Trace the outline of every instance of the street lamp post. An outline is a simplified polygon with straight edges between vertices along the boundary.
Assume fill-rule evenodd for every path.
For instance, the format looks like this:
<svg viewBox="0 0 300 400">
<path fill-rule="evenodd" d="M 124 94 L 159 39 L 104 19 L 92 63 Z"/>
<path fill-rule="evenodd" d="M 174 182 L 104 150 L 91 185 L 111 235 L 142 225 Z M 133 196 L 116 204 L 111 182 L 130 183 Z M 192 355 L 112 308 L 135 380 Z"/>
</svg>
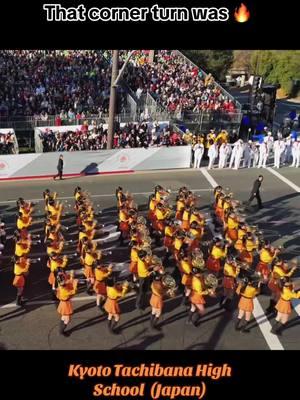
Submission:
<svg viewBox="0 0 300 400">
<path fill-rule="evenodd" d="M 112 65 L 111 87 L 110 91 L 109 114 L 108 126 L 107 149 L 112 149 L 113 145 L 114 125 L 115 121 L 116 107 L 116 97 L 117 87 L 115 84 L 118 74 L 119 52 L 119 50 L 113 50 Z"/>
</svg>

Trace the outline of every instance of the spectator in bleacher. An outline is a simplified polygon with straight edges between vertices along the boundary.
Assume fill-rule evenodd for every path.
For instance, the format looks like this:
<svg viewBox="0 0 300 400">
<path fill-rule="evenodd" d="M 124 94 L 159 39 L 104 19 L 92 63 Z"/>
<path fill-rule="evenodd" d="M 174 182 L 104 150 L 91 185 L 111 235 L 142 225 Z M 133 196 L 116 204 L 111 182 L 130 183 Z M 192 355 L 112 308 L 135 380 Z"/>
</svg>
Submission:
<svg viewBox="0 0 300 400">
<path fill-rule="evenodd" d="M 59 132 L 48 128 L 39 135 L 42 142 L 44 152 L 60 151 L 58 152 L 68 151 L 101 150 L 107 148 L 107 129 L 104 129 L 102 125 L 92 127 L 85 124 L 76 130 L 72 131 Z M 142 147 L 147 148 L 150 146 L 162 146 L 160 145 L 171 146 L 187 144 L 182 139 L 180 133 L 172 132 L 169 127 L 165 127 L 160 131 L 159 125 L 155 123 L 150 126 L 146 122 L 138 123 L 133 123 L 127 124 L 123 127 L 115 130 L 113 141 L 114 148 L 131 148 Z"/>
<path fill-rule="evenodd" d="M 216 84 L 211 74 L 209 74 L 204 78 L 197 67 L 190 64 L 173 51 L 167 51 L 163 50 L 158 52 L 156 61 L 152 64 L 146 63 L 139 63 L 137 53 L 125 73 L 126 79 L 130 86 L 136 93 L 137 97 L 140 97 L 141 93 L 149 91 L 151 95 L 167 109 L 172 114 L 184 112 L 216 111 L 230 113 L 234 112 L 236 109 L 234 102 L 228 98 Z M 143 52 L 139 52 L 141 57 Z"/>
<path fill-rule="evenodd" d="M 111 70 L 101 51 L 85 50 L 77 50 L 65 52 L 52 50 L 0 50 L 0 97 L 1 101 L 0 116 L 37 115 L 44 119 L 46 115 L 57 115 L 63 110 L 70 110 L 66 118 L 61 116 L 62 122 L 66 119 L 75 119 L 73 113 L 85 111 L 95 115 L 99 109 L 107 112 L 108 105 Z"/>
<path fill-rule="evenodd" d="M 14 135 L 12 132 L 8 132 L 7 134 L 0 133 L 0 154 L 13 154 L 15 153 L 14 144 Z"/>
</svg>

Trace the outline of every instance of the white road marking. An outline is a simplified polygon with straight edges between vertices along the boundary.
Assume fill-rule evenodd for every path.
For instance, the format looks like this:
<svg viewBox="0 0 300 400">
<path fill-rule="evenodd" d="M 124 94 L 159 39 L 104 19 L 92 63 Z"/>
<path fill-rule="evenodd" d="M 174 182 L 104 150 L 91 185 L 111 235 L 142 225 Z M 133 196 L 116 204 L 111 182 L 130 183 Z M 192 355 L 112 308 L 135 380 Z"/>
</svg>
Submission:
<svg viewBox="0 0 300 400">
<path fill-rule="evenodd" d="M 201 172 L 207 180 L 213 188 L 214 188 L 219 185 L 218 184 L 215 180 L 208 172 L 206 168 L 203 167 L 201 168 L 200 169 Z"/>
<path fill-rule="evenodd" d="M 295 184 L 291 181 L 282 175 L 277 171 L 276 171 L 273 169 L 268 167 L 267 170 L 274 175 L 283 182 L 289 186 L 293 189 L 298 193 L 300 193 L 300 187 Z"/>
<path fill-rule="evenodd" d="M 94 195 L 90 195 L 91 198 L 112 197 L 116 197 L 115 196 L 114 192 L 113 194 L 104 194 Z M 133 195 L 149 195 L 153 193 L 153 191 L 151 192 L 136 192 L 130 193 Z M 191 189 L 192 192 L 208 192 L 212 191 L 212 189 Z M 0 204 L 9 204 L 16 203 L 16 200 L 9 200 L 5 201 L 0 201 Z M 74 199 L 74 196 L 68 196 L 66 197 L 59 197 L 58 201 L 59 200 L 69 200 Z M 28 199 L 28 201 L 39 202 L 44 201 L 44 199 L 40 198 L 36 199 Z M 177 191 L 173 191 L 170 193 L 177 193 Z"/>
<path fill-rule="evenodd" d="M 284 350 L 284 348 L 280 341 L 278 337 L 270 332 L 272 328 L 272 326 L 269 321 L 267 317 L 264 313 L 264 311 L 258 299 L 256 297 L 254 300 L 254 307 L 253 314 L 264 337 L 268 345 L 271 350 Z"/>
<path fill-rule="evenodd" d="M 257 298 L 254 298 L 254 307 L 253 314 L 264 337 L 268 345 L 271 350 L 285 350 L 281 343 L 278 337 L 270 332 L 272 328 L 272 326 L 267 318 L 264 313 L 264 311 Z M 213 188 L 219 185 L 218 184 L 213 177 L 209 174 L 207 170 L 203 168 L 200 169 L 202 173 Z M 212 234 L 214 234 L 213 232 L 212 230 Z M 208 226 L 210 229 L 209 225 Z"/>
</svg>

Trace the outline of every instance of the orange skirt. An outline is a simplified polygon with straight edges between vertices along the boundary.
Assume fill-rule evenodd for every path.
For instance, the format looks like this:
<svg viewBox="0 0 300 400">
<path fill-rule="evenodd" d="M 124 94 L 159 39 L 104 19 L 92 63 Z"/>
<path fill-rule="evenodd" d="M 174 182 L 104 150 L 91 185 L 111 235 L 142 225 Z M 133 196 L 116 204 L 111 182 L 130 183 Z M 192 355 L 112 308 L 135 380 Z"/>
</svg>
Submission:
<svg viewBox="0 0 300 400">
<path fill-rule="evenodd" d="M 74 314 L 73 313 L 73 308 L 70 300 L 66 301 L 60 301 L 59 305 L 57 309 L 58 313 L 62 315 L 62 316 L 66 316 Z"/>
<path fill-rule="evenodd" d="M 95 277 L 94 276 L 93 268 L 90 266 L 85 265 L 84 268 L 84 274 L 87 279 L 91 279 Z"/>
<path fill-rule="evenodd" d="M 164 239 L 164 246 L 168 248 L 169 250 L 173 245 L 173 238 L 168 236 L 165 236 Z"/>
<path fill-rule="evenodd" d="M 192 292 L 189 298 L 192 304 L 204 304 L 206 303 L 202 295 L 201 295 L 196 292 L 192 291 Z"/>
<path fill-rule="evenodd" d="M 106 295 L 106 286 L 104 282 L 102 282 L 96 281 L 93 287 L 93 289 L 97 295 L 107 296 Z"/>
<path fill-rule="evenodd" d="M 234 241 L 234 242 L 238 240 L 238 234 L 237 229 L 230 229 L 228 228 L 226 233 L 230 240 Z"/>
<path fill-rule="evenodd" d="M 158 296 L 152 293 L 150 300 L 150 303 L 151 307 L 157 309 L 162 310 L 163 306 L 163 300 L 161 296 Z"/>
<path fill-rule="evenodd" d="M 188 231 L 190 229 L 190 225 L 189 220 L 183 220 L 181 226 L 182 229 L 186 231 Z"/>
<path fill-rule="evenodd" d="M 253 312 L 254 306 L 253 299 L 246 298 L 242 296 L 241 297 L 238 306 L 239 309 L 245 312 Z"/>
<path fill-rule="evenodd" d="M 252 253 L 246 250 L 243 250 L 240 254 L 240 256 L 239 256 L 242 262 L 246 262 L 251 265 L 253 262 L 253 257 Z"/>
<path fill-rule="evenodd" d="M 266 279 L 268 278 L 270 274 L 270 270 L 268 264 L 267 264 L 263 262 L 260 262 L 257 264 L 256 271 L 261 273 L 264 278 Z"/>
<path fill-rule="evenodd" d="M 53 286 L 55 283 L 55 276 L 53 272 L 50 272 L 48 279 L 48 281 L 49 285 Z"/>
<path fill-rule="evenodd" d="M 18 277 L 17 274 L 14 278 L 13 282 L 13 286 L 14 286 L 18 288 L 23 288 L 25 285 L 25 279 L 23 275 L 19 275 Z"/>
<path fill-rule="evenodd" d="M 138 263 L 136 262 L 131 261 L 129 268 L 130 272 L 133 274 L 137 274 L 137 269 Z"/>
<path fill-rule="evenodd" d="M 181 283 L 185 286 L 190 287 L 192 283 L 192 276 L 184 273 L 183 272 L 182 277 Z"/>
<path fill-rule="evenodd" d="M 120 314 L 120 310 L 119 306 L 117 302 L 117 300 L 112 300 L 114 299 L 107 298 L 105 303 L 104 306 L 105 311 L 109 314 Z"/>
<path fill-rule="evenodd" d="M 221 264 L 219 259 L 215 259 L 211 256 L 209 256 L 206 263 L 207 268 L 211 271 L 215 272 L 219 272 L 221 268 Z"/>
<path fill-rule="evenodd" d="M 286 301 L 280 298 L 280 299 L 277 303 L 275 307 L 277 310 L 279 312 L 283 314 L 291 314 L 292 309 L 291 306 L 290 301 Z"/>
<path fill-rule="evenodd" d="M 224 276 L 223 281 L 223 286 L 225 289 L 229 289 L 233 290 L 235 287 L 235 279 L 232 277 Z"/>
</svg>

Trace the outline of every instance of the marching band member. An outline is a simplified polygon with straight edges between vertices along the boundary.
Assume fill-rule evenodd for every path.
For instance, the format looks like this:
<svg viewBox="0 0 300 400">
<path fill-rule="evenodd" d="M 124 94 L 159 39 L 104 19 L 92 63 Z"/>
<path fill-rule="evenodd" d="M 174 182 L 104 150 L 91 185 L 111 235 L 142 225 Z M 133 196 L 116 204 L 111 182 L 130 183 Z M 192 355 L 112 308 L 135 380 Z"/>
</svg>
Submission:
<svg viewBox="0 0 300 400">
<path fill-rule="evenodd" d="M 140 249 L 136 240 L 131 240 L 130 246 L 131 244 L 130 259 L 130 264 L 129 269 L 131 273 L 133 276 L 133 280 L 134 282 L 137 281 L 138 271 L 138 253 Z"/>
<path fill-rule="evenodd" d="M 31 226 L 32 222 L 32 217 L 27 215 L 22 214 L 22 212 L 20 212 L 18 213 L 17 224 L 17 229 L 20 231 L 24 230 L 25 232 Z"/>
<path fill-rule="evenodd" d="M 64 243 L 63 240 L 56 239 L 52 240 L 50 239 L 48 244 L 47 247 L 47 255 L 50 256 L 50 255 L 56 253 L 54 254 L 60 255 L 62 252 L 64 247 Z"/>
<path fill-rule="evenodd" d="M 93 245 L 88 244 L 86 250 L 85 249 L 84 264 L 84 273 L 86 280 L 87 284 L 87 288 L 86 290 L 88 294 L 91 294 L 95 279 L 94 271 L 94 267 L 96 263 L 101 257 L 101 252 L 99 251 L 95 251 L 93 247 Z"/>
<path fill-rule="evenodd" d="M 156 207 L 158 203 L 158 201 L 156 199 L 155 194 L 152 194 L 149 199 L 149 205 L 148 218 L 152 224 L 156 218 L 156 214 L 155 213 Z"/>
<path fill-rule="evenodd" d="M 206 263 L 206 265 L 207 269 L 214 273 L 218 275 L 220 273 L 221 267 L 221 261 L 226 257 L 229 245 L 229 243 L 228 242 L 224 243 L 220 239 L 216 239 Z"/>
<path fill-rule="evenodd" d="M 136 308 L 141 309 L 145 308 L 145 298 L 149 285 L 149 278 L 151 274 L 150 266 L 151 258 L 149 251 L 145 250 L 146 249 L 141 249 L 138 253 L 138 258 L 137 271 L 138 275 L 139 291 L 136 300 Z"/>
<path fill-rule="evenodd" d="M 129 217 L 127 208 L 125 204 L 124 204 L 120 207 L 119 212 L 119 229 L 121 233 L 120 238 L 120 244 L 123 245 L 125 240 L 128 238 L 129 234 Z"/>
<path fill-rule="evenodd" d="M 191 258 L 187 252 L 188 251 L 181 250 L 179 258 L 179 265 L 178 263 L 180 274 L 181 272 L 181 283 L 184 287 L 184 291 L 183 304 L 188 306 L 189 302 L 189 297 L 191 293 L 192 275 L 192 262 Z"/>
<path fill-rule="evenodd" d="M 201 269 L 198 267 L 193 266 L 192 271 L 192 276 L 191 289 L 190 300 L 191 306 L 188 318 L 188 323 L 192 322 L 194 326 L 198 326 L 199 319 L 205 314 L 205 304 L 206 302 L 204 298 L 205 295 L 211 295 L 214 293 L 205 287 L 205 285 L 202 274 Z M 197 319 L 195 316 L 197 311 Z"/>
<path fill-rule="evenodd" d="M 31 249 L 32 245 L 32 241 L 29 235 L 23 236 L 25 235 L 21 235 L 18 231 L 16 231 L 13 238 L 14 238 L 15 242 L 15 256 L 20 257 L 28 255 Z"/>
<path fill-rule="evenodd" d="M 292 310 L 291 303 L 292 299 L 300 299 L 300 291 L 295 291 L 294 287 L 292 282 L 291 282 L 289 277 L 285 277 L 283 280 L 283 285 L 280 294 L 280 298 L 275 307 L 277 311 L 276 322 L 274 326 L 271 331 L 273 333 L 277 335 L 281 335 L 281 333 L 288 320 Z"/>
<path fill-rule="evenodd" d="M 48 279 L 48 282 L 52 289 L 54 295 L 55 297 L 56 283 L 57 283 L 56 278 L 59 269 L 63 269 L 66 267 L 68 260 L 67 256 L 65 256 L 61 257 L 54 253 L 52 253 L 49 258 L 47 263 L 47 267 L 51 270 L 50 271 Z"/>
<path fill-rule="evenodd" d="M 237 263 L 235 259 L 229 256 L 228 256 L 225 261 L 223 272 L 224 277 L 223 278 L 223 295 L 220 300 L 220 307 L 224 307 L 225 309 L 229 311 L 231 309 L 231 305 L 234 295 L 236 287 L 236 279 L 240 271 L 240 270 Z"/>
<path fill-rule="evenodd" d="M 109 277 L 106 281 L 106 287 L 107 297 L 104 306 L 104 308 L 108 315 L 108 327 L 110 332 L 117 335 L 118 331 L 116 329 L 118 323 L 120 319 L 120 308 L 118 302 L 119 299 L 125 296 L 129 289 L 129 285 L 127 281 L 122 284 L 115 284 L 113 279 Z"/>
<path fill-rule="evenodd" d="M 277 260 L 274 266 L 271 273 L 269 282 L 268 286 L 271 291 L 271 297 L 269 306 L 266 310 L 266 312 L 270 313 L 274 311 L 274 308 L 280 297 L 282 286 L 281 288 L 280 280 L 284 278 L 288 278 L 292 276 L 297 269 L 297 263 L 290 269 L 288 263 L 281 260 Z"/>
<path fill-rule="evenodd" d="M 71 317 L 73 313 L 73 309 L 71 299 L 77 292 L 78 279 L 74 279 L 73 274 L 68 275 L 59 271 L 58 276 L 58 287 L 56 293 L 57 299 L 59 300 L 59 304 L 57 310 L 61 316 L 61 320 L 59 330 L 59 334 L 66 336 L 66 337 L 70 335 L 70 332 L 66 332 L 67 325 L 70 323 Z"/>
<path fill-rule="evenodd" d="M 185 235 L 185 234 L 182 230 L 178 230 L 175 232 L 174 247 L 174 257 L 177 262 L 179 259 L 179 254 L 182 247 L 184 243 Z"/>
<path fill-rule="evenodd" d="M 265 282 L 267 282 L 268 281 L 271 270 L 271 265 L 274 260 L 279 253 L 281 249 L 276 249 L 270 245 L 269 241 L 265 241 L 265 242 L 261 249 L 259 253 L 259 263 L 257 264 L 256 271 L 260 273 L 263 277 Z"/>
<path fill-rule="evenodd" d="M 254 309 L 254 304 L 253 299 L 259 294 L 260 290 L 260 286 L 261 282 L 257 284 L 251 280 L 245 278 L 244 282 L 239 284 L 236 293 L 240 296 L 240 300 L 238 306 L 239 312 L 237 321 L 235 325 L 235 330 L 240 330 L 244 333 L 250 332 L 248 327 L 252 313 Z M 243 318 L 245 318 L 245 323 L 243 327 L 241 325 Z"/>
<path fill-rule="evenodd" d="M 238 239 L 238 235 L 239 219 L 237 215 L 233 212 L 230 212 L 228 216 L 227 222 L 225 226 L 226 231 L 225 236 L 226 239 L 233 242 L 234 244 Z"/>
<path fill-rule="evenodd" d="M 181 227 L 184 231 L 188 231 L 190 226 L 190 222 L 191 211 L 191 207 L 190 207 L 186 205 L 183 211 L 182 218 L 182 222 Z"/>
<path fill-rule="evenodd" d="M 175 218 L 178 220 L 182 220 L 182 218 L 185 208 L 185 197 L 182 193 L 181 195 L 178 195 L 176 201 L 176 214 Z"/>
<path fill-rule="evenodd" d="M 196 221 L 194 221 L 190 224 L 189 235 L 191 236 L 192 240 L 190 247 L 191 252 L 197 248 L 199 248 L 201 239 L 202 239 L 204 233 L 204 229 L 202 225 L 201 227 Z"/>
<path fill-rule="evenodd" d="M 21 306 L 24 304 L 23 294 L 26 281 L 26 278 L 29 272 L 30 264 L 30 259 L 29 259 L 25 256 L 20 256 L 22 257 L 15 256 L 14 273 L 15 277 L 14 275 L 13 285 L 17 290 L 17 294 L 16 305 Z"/>
<path fill-rule="evenodd" d="M 170 297 L 174 297 L 176 289 L 177 289 L 175 280 L 170 275 L 166 274 L 163 267 L 160 259 L 157 259 L 156 266 L 155 270 L 153 274 L 153 279 L 151 285 L 151 296 L 150 300 L 151 312 L 151 320 L 150 324 L 153 329 L 160 330 L 160 328 L 158 325 L 159 319 L 162 313 L 164 301 L 164 297 L 167 295 Z"/>
<path fill-rule="evenodd" d="M 106 279 L 111 276 L 113 269 L 113 265 L 111 264 L 107 267 L 100 264 L 98 264 L 95 269 L 94 273 L 95 277 L 95 282 L 93 288 L 93 289 L 96 294 L 96 302 L 97 308 L 98 306 L 101 311 L 103 310 L 103 306 L 106 300 L 107 291 L 106 290 Z"/>
</svg>

